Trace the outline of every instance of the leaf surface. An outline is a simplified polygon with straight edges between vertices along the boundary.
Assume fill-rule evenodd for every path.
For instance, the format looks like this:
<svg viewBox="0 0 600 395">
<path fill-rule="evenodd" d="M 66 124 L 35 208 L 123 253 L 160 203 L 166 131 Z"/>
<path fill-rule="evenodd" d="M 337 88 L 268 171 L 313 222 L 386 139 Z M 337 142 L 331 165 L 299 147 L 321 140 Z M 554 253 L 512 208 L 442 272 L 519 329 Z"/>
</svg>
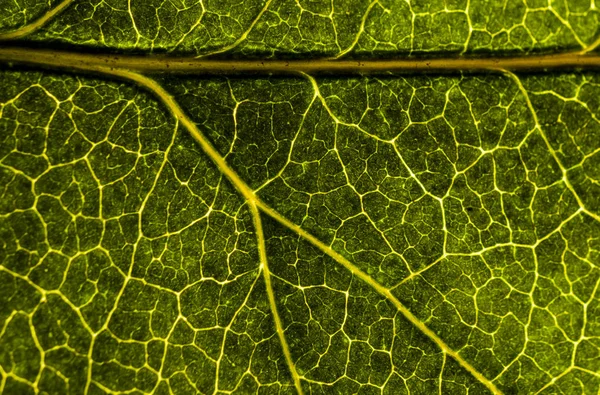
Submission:
<svg viewBox="0 0 600 395">
<path fill-rule="evenodd" d="M 7 394 L 220 394 L 231 393 L 448 394 L 519 393 L 596 394 L 600 389 L 600 107 L 598 73 L 578 71 L 514 74 L 510 72 L 341 76 L 205 76 L 165 73 L 147 76 L 123 69 L 97 69 L 101 74 L 9 66 L 0 69 L 0 390 Z M 522 53 L 574 49 L 593 51 L 598 13 L 593 3 L 579 2 L 388 2 L 167 2 L 116 1 L 15 4 L 0 13 L 5 40 L 22 37 L 20 44 L 105 51 L 204 55 L 222 53 L 238 57 L 401 56 L 428 53 Z"/>
</svg>

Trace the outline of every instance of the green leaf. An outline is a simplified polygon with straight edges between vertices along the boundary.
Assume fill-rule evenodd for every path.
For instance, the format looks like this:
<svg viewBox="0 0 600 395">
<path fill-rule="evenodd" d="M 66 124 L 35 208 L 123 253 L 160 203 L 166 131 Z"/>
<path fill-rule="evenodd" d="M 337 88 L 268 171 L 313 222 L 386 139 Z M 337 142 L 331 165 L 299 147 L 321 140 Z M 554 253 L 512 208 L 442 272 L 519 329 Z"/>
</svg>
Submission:
<svg viewBox="0 0 600 395">
<path fill-rule="evenodd" d="M 203 75 L 128 68 L 123 53 L 149 54 L 138 61 L 168 64 L 180 55 L 226 54 L 224 62 L 266 59 L 342 57 L 372 61 L 413 55 L 417 64 L 425 54 L 498 56 L 535 53 L 548 60 L 561 51 L 594 52 L 599 14 L 593 2 L 377 1 L 292 2 L 288 1 L 64 1 L 42 2 L 15 1 L 0 10 L 0 41 L 21 40 L 0 50 L 0 393 L 12 394 L 371 394 L 597 394 L 600 387 L 600 81 L 596 71 L 566 70 L 516 74 L 507 69 L 478 72 L 330 75 Z M 29 47 L 28 67 L 17 66 L 9 51 Z M 75 52 L 95 53 L 80 63 Z M 569 52 L 574 60 L 596 59 Z"/>
</svg>

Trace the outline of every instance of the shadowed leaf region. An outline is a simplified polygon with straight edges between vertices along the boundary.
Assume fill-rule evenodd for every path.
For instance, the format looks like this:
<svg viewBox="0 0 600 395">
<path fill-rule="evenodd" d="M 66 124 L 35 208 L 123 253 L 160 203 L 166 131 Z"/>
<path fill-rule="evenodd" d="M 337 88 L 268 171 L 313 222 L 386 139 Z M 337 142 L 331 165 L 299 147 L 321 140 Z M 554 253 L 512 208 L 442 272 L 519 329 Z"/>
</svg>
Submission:
<svg viewBox="0 0 600 395">
<path fill-rule="evenodd" d="M 0 394 L 153 394 L 597 394 L 600 388 L 600 76 L 594 71 L 464 73 L 383 75 L 203 76 L 163 72 L 148 76 L 124 68 L 93 65 L 83 71 L 28 68 L 2 62 L 0 67 Z M 115 53 L 211 55 L 222 53 L 241 58 L 381 57 L 429 53 L 519 55 L 535 52 L 593 51 L 597 44 L 598 11 L 594 2 L 580 1 L 333 1 L 329 2 L 279 1 L 64 1 L 32 2 L 16 0 L 0 10 L 0 40 L 19 40 L 18 45 L 83 48 Z"/>
</svg>

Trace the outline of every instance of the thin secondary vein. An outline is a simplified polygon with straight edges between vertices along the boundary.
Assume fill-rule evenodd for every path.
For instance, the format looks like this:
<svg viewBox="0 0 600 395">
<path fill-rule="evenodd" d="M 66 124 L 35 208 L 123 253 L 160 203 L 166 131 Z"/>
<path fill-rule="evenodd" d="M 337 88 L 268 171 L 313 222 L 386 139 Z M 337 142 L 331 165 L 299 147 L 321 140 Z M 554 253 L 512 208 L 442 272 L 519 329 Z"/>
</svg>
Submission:
<svg viewBox="0 0 600 395">
<path fill-rule="evenodd" d="M 213 395 L 219 392 L 219 379 L 220 365 L 224 355 L 225 351 L 225 347 L 227 336 L 240 312 L 247 306 L 249 299 L 260 276 L 260 270 L 256 276 L 243 302 L 233 315 L 228 325 L 224 328 L 224 332 L 220 346 L 219 357 L 217 358 L 216 367 L 215 372 L 216 370 L 215 385 Z"/>
<path fill-rule="evenodd" d="M 498 388 L 445 343 L 441 338 L 430 329 L 411 312 L 387 289 L 373 279 L 341 255 L 309 233 L 287 219 L 259 199 L 252 190 L 229 166 L 224 159 L 200 131 L 195 123 L 191 121 L 168 92 L 154 80 L 146 76 L 127 70 L 104 67 L 96 65 L 87 65 L 85 70 L 96 72 L 126 79 L 135 82 L 154 93 L 167 107 L 172 114 L 177 118 L 199 144 L 204 151 L 236 188 L 246 199 L 251 207 L 255 207 L 296 233 L 305 239 L 342 265 L 393 303 L 401 314 L 406 318 L 422 332 L 438 345 L 442 351 L 454 358 L 458 363 L 495 394 L 501 394 Z"/>
<path fill-rule="evenodd" d="M 597 49 L 600 45 L 600 37 L 598 37 L 598 38 L 582 50 L 580 52 L 581 54 L 585 54 L 593 51 Z"/>
<path fill-rule="evenodd" d="M 202 55 L 201 55 L 196 58 L 200 58 L 208 56 L 212 56 L 218 54 L 227 52 L 235 48 L 243 42 L 254 28 L 263 15 L 268 9 L 272 0 L 267 0 L 264 6 L 247 29 L 242 34 L 239 38 L 232 43 L 212 52 Z"/>
<path fill-rule="evenodd" d="M 351 51 L 352 51 L 359 41 L 360 38 L 364 31 L 365 25 L 368 17 L 372 9 L 375 5 L 379 4 L 379 0 L 375 0 L 370 3 L 365 12 L 361 20 L 361 23 L 359 27 L 359 31 L 356 34 L 352 43 L 345 49 L 335 56 L 335 58 L 340 58 L 344 56 Z"/>
</svg>

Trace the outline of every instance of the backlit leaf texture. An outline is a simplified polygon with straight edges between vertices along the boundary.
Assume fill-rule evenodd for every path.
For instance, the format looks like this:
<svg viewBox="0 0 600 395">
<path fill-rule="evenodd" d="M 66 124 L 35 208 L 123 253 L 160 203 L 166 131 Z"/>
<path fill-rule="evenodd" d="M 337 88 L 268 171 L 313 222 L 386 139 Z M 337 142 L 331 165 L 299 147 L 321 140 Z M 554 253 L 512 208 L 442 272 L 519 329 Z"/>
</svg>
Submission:
<svg viewBox="0 0 600 395">
<path fill-rule="evenodd" d="M 0 392 L 4 394 L 484 394 L 598 394 L 600 386 L 600 79 L 595 71 L 374 75 L 206 76 L 165 73 L 148 77 L 124 73 L 113 76 L 1 65 L 0 74 Z M 0 0 L 0 39 L 19 36 L 26 45 L 87 51 L 254 58 L 386 57 L 549 53 L 595 49 L 600 17 L 594 1 L 282 1 Z"/>
</svg>

